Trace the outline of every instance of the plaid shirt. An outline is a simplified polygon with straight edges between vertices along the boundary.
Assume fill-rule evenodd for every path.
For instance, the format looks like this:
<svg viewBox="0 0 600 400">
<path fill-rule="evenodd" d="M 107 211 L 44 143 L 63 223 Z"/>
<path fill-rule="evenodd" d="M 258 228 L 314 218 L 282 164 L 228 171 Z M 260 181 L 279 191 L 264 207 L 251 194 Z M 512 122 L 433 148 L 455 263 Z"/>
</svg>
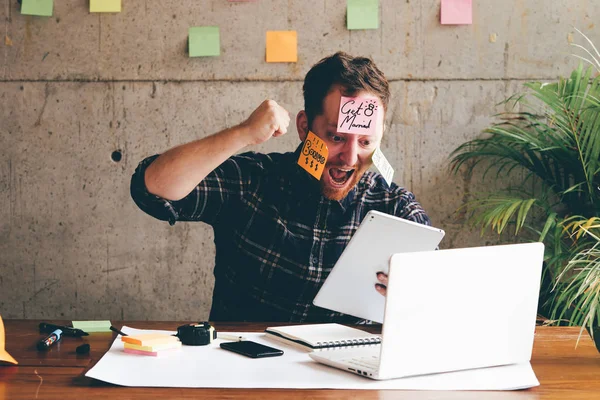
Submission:
<svg viewBox="0 0 600 400">
<path fill-rule="evenodd" d="M 389 188 L 380 174 L 367 172 L 352 191 L 341 201 L 328 200 L 321 195 L 319 183 L 296 164 L 300 147 L 296 152 L 263 154 L 250 152 L 231 157 L 212 172 L 186 197 L 178 201 L 168 201 L 147 192 L 144 181 L 145 168 L 158 156 L 149 157 L 141 162 L 132 177 L 131 194 L 137 205 L 145 212 L 172 225 L 177 221 L 202 221 L 213 226 L 216 248 L 215 283 L 210 321 L 343 322 L 348 323 L 359 322 L 356 318 L 314 306 L 312 301 L 346 246 L 369 210 L 376 210 L 417 222 L 430 225 L 429 218 L 411 193 L 393 184 Z"/>
</svg>

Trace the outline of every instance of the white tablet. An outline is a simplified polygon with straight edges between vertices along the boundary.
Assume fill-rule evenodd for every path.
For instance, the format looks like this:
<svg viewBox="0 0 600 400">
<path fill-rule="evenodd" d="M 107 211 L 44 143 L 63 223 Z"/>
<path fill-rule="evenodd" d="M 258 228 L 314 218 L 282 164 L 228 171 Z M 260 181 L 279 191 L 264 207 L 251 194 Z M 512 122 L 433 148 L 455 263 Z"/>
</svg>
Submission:
<svg viewBox="0 0 600 400">
<path fill-rule="evenodd" d="M 337 262 L 313 301 L 313 305 L 373 321 L 383 323 L 385 298 L 375 290 L 374 284 L 378 283 L 376 273 L 381 271 L 387 274 L 391 256 L 396 253 L 423 251 L 435 250 L 445 234 L 443 230 L 403 219 L 395 216 L 376 211 L 369 211 Z M 414 285 L 423 285 L 425 290 L 426 282 L 415 282 Z"/>
</svg>

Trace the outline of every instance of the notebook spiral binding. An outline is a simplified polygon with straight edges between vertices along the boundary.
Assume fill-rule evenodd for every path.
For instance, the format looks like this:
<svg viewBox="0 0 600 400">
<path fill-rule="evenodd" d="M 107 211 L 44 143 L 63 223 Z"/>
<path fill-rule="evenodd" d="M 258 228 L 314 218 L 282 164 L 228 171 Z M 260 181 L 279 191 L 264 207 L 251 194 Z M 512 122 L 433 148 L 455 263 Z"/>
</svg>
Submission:
<svg viewBox="0 0 600 400">
<path fill-rule="evenodd" d="M 381 344 L 381 337 L 374 337 L 376 338 L 353 339 L 349 340 L 345 340 L 325 342 L 316 342 L 316 348 L 326 348 L 337 347 L 356 346 L 360 346 L 377 344 Z"/>
</svg>

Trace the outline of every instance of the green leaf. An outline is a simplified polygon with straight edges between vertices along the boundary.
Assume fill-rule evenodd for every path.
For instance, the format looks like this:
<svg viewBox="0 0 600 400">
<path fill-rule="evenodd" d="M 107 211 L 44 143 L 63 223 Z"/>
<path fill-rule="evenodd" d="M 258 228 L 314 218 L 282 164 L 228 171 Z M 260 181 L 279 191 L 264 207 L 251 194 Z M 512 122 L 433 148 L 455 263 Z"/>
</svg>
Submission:
<svg viewBox="0 0 600 400">
<path fill-rule="evenodd" d="M 548 232 L 556 223 L 557 214 L 556 212 L 552 212 L 547 218 L 545 223 L 542 229 L 542 231 L 539 238 L 539 241 L 543 242 Z"/>
<path fill-rule="evenodd" d="M 464 205 L 468 223 L 481 228 L 482 235 L 488 228 L 501 235 L 513 223 L 515 235 L 533 235 L 545 243 L 544 283 L 541 287 L 542 307 L 551 314 L 553 320 L 590 326 L 600 320 L 600 164 L 600 75 L 592 79 L 593 68 L 586 68 L 580 63 L 567 79 L 561 78 L 551 83 L 527 82 L 525 93 L 515 93 L 502 102 L 509 111 L 495 115 L 496 122 L 483 131 L 481 135 L 458 146 L 450 155 L 451 168 L 454 173 L 465 172 L 475 185 L 478 178 L 487 186 L 492 178 L 497 183 L 510 181 L 510 186 L 502 187 L 495 193 L 471 194 L 472 200 Z"/>
</svg>

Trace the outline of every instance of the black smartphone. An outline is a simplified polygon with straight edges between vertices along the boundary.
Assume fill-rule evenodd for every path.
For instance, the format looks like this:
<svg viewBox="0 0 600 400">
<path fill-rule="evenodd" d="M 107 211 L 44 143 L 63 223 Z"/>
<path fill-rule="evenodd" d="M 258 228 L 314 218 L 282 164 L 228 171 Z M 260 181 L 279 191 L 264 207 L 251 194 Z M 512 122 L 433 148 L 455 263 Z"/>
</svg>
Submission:
<svg viewBox="0 0 600 400">
<path fill-rule="evenodd" d="M 282 350 L 264 345 L 251 341 L 239 341 L 235 342 L 225 342 L 220 344 L 221 348 L 244 355 L 253 358 L 258 358 L 280 356 L 284 353 Z"/>
</svg>

